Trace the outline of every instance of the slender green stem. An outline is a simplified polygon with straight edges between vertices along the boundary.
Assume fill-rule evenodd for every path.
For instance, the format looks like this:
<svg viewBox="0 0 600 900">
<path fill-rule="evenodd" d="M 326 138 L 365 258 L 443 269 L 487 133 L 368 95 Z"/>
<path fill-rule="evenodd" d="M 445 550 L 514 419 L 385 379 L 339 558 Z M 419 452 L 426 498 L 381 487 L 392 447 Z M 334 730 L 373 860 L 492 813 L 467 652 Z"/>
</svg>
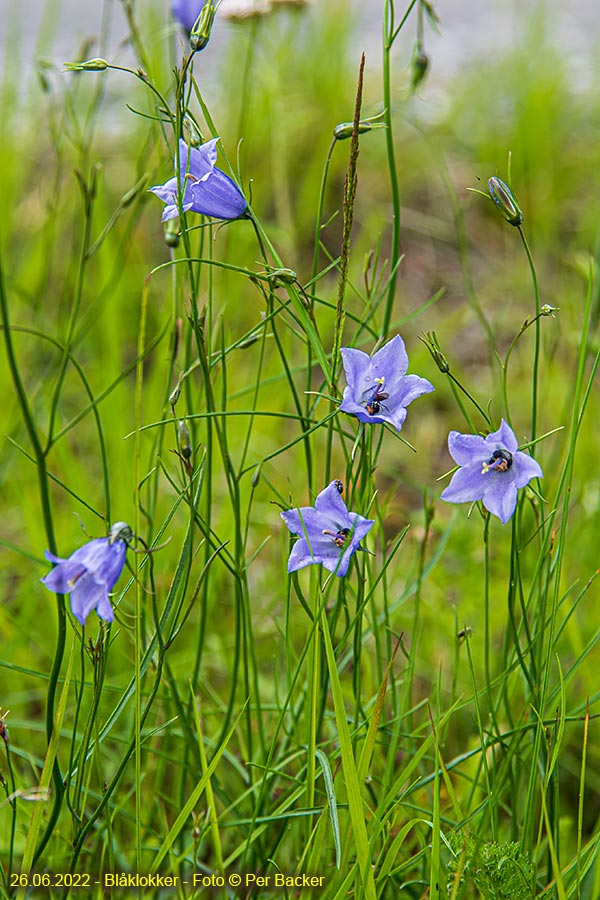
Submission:
<svg viewBox="0 0 600 900">
<path fill-rule="evenodd" d="M 538 398 L 538 387 L 541 343 L 540 320 L 540 302 L 538 280 L 535 266 L 531 252 L 523 231 L 519 224 L 518 229 L 527 257 L 532 279 L 534 295 L 535 309 L 535 336 L 532 378 L 531 434 L 531 439 L 535 440 L 537 432 Z"/>
<path fill-rule="evenodd" d="M 387 336 L 393 312 L 395 297 L 398 267 L 397 263 L 400 257 L 400 233 L 401 223 L 400 192 L 395 153 L 392 108 L 393 110 L 391 68 L 392 63 L 391 54 L 393 44 L 398 32 L 404 23 L 416 0 L 411 3 L 407 12 L 397 30 L 394 29 L 394 0 L 386 0 L 384 5 L 383 26 L 383 58 L 382 63 L 384 116 L 387 152 L 392 208 L 392 230 L 390 252 L 390 273 L 380 334 L 383 339 Z"/>
<path fill-rule="evenodd" d="M 0 240 L 0 313 L 2 322 L 5 347 L 13 386 L 25 425 L 32 445 L 38 476 L 38 485 L 42 515 L 49 548 L 52 553 L 57 552 L 54 533 L 46 458 L 21 376 L 12 340 L 8 299 L 6 291 L 3 260 Z M 66 616 L 64 596 L 56 593 L 57 625 L 57 636 L 54 656 L 48 684 L 46 711 L 46 739 L 49 746 L 53 732 L 56 694 L 64 652 L 66 636 Z M 34 855 L 34 862 L 38 859 L 53 832 L 61 809 L 64 787 L 58 759 L 55 758 L 53 766 L 54 796 L 53 803 L 44 832 Z"/>
</svg>

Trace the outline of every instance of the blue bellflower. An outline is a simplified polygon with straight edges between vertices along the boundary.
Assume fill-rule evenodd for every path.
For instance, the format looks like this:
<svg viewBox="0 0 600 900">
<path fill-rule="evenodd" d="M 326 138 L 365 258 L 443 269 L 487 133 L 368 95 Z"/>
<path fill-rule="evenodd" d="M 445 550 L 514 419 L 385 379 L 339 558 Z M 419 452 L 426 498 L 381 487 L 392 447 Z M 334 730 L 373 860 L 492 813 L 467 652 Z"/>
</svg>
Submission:
<svg viewBox="0 0 600 900">
<path fill-rule="evenodd" d="M 371 356 L 359 349 L 341 348 L 341 354 L 347 382 L 340 409 L 345 412 L 355 415 L 362 423 L 390 423 L 399 433 L 405 420 L 407 413 L 406 407 L 419 396 L 433 391 L 434 387 L 429 381 L 416 375 L 405 375 L 408 368 L 408 358 L 403 339 L 398 334 Z"/>
<path fill-rule="evenodd" d="M 108 596 L 120 576 L 124 566 L 128 542 L 132 537 L 132 531 L 126 523 L 118 522 L 111 527 L 109 537 L 93 539 L 78 549 L 67 559 L 59 558 L 47 550 L 45 554 L 46 559 L 56 565 L 41 581 L 48 589 L 59 594 L 71 593 L 71 609 L 76 619 L 83 625 L 91 611 L 95 609 L 99 617 L 108 622 L 113 622 L 114 612 Z"/>
<path fill-rule="evenodd" d="M 171 7 L 171 11 L 174 19 L 185 29 L 189 32 L 191 32 L 204 4 L 204 0 L 172 0 Z"/>
<path fill-rule="evenodd" d="M 320 564 L 340 577 L 346 575 L 351 558 L 357 550 L 362 549 L 361 542 L 373 525 L 373 520 L 369 520 L 353 512 L 349 512 L 341 495 L 342 483 L 335 479 L 317 496 L 314 507 L 295 508 L 281 513 L 282 518 L 291 532 L 300 536 L 292 548 L 288 562 L 288 572 L 292 572 L 310 564 Z"/>
<path fill-rule="evenodd" d="M 489 434 L 484 438 L 478 435 L 462 434 L 456 431 L 450 432 L 448 442 L 450 455 L 461 468 L 454 474 L 449 485 L 441 495 L 441 499 L 455 503 L 481 501 L 486 509 L 506 524 L 513 514 L 516 507 L 518 489 L 525 487 L 533 478 L 543 477 L 542 468 L 529 454 L 519 451 L 517 437 L 503 418 L 499 430 Z"/>
<path fill-rule="evenodd" d="M 188 160 L 188 146 L 183 139 L 179 139 L 179 156 L 180 176 L 183 193 L 182 208 L 184 212 L 191 211 L 219 219 L 228 220 L 240 218 L 246 214 L 248 204 L 240 189 L 230 177 L 216 167 L 217 152 L 216 147 L 217 137 L 205 143 L 198 148 L 190 147 Z M 177 204 L 178 192 L 177 177 L 173 177 L 164 184 L 150 188 L 166 205 L 162 215 L 162 222 L 175 218 L 180 212 Z M 175 156 L 175 166 L 176 172 L 178 162 Z"/>
</svg>

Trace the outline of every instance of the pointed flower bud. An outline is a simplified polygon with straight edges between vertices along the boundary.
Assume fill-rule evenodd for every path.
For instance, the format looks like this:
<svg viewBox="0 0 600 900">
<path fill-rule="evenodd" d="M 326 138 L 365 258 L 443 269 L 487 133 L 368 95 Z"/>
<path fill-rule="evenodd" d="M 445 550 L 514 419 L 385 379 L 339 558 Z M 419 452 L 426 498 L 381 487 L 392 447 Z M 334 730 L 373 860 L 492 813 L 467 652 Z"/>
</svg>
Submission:
<svg viewBox="0 0 600 900">
<path fill-rule="evenodd" d="M 171 248 L 175 248 L 179 245 L 180 239 L 179 224 L 177 219 L 169 219 L 164 222 L 164 239 L 167 246 Z"/>
<path fill-rule="evenodd" d="M 411 90 L 415 91 L 425 78 L 429 68 L 429 58 L 419 42 L 416 47 L 411 62 Z"/>
<path fill-rule="evenodd" d="M 213 25 L 216 12 L 216 7 L 211 0 L 206 0 L 192 29 L 190 35 L 190 47 L 195 52 L 199 51 L 205 48 L 209 41 Z"/>
<path fill-rule="evenodd" d="M 496 176 L 494 176 L 489 179 L 487 184 L 489 195 L 508 223 L 514 226 L 518 226 L 523 222 L 524 216 L 514 195 L 508 185 Z"/>
<path fill-rule="evenodd" d="M 450 371 L 450 366 L 447 360 L 443 354 L 439 345 L 435 332 L 429 332 L 419 338 L 425 344 L 438 368 L 444 375 Z"/>
<path fill-rule="evenodd" d="M 191 436 L 189 426 L 185 420 L 180 420 L 178 423 L 178 440 L 180 453 L 184 460 L 190 460 L 192 453 Z"/>
<path fill-rule="evenodd" d="M 108 62 L 104 59 L 100 58 L 94 58 L 86 61 L 74 63 L 68 62 L 64 63 L 66 71 L 102 71 L 108 68 L 109 66 Z"/>
<path fill-rule="evenodd" d="M 333 133 L 335 140 L 346 140 L 351 138 L 353 130 L 353 122 L 343 122 L 334 127 Z M 371 130 L 373 126 L 372 123 L 367 120 L 360 120 L 358 126 L 358 132 L 359 134 L 367 132 Z"/>
<path fill-rule="evenodd" d="M 360 120 L 358 126 L 358 134 L 367 132 L 375 128 L 383 128 L 386 124 L 382 121 L 384 114 L 384 111 Z M 351 138 L 353 130 L 353 122 L 344 122 L 337 125 L 332 132 L 336 140 L 346 140 Z"/>
</svg>

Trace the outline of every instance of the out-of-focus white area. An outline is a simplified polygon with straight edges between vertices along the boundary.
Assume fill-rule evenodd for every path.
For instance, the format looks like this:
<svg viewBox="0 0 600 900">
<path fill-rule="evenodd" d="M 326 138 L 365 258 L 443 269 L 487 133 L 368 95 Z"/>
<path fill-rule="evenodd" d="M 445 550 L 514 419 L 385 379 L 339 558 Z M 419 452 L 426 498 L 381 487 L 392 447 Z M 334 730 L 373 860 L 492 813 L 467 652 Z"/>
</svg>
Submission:
<svg viewBox="0 0 600 900">
<path fill-rule="evenodd" d="M 540 28 L 547 27 L 554 40 L 564 51 L 574 57 L 585 57 L 600 40 L 600 4 L 595 0 L 546 0 L 542 3 L 526 0 L 432 0 L 432 4 L 440 19 L 440 35 L 428 34 L 428 44 L 440 75 L 452 73 L 466 61 L 500 52 L 518 38 L 525 21 L 539 21 Z M 125 33 L 126 27 L 122 4 L 117 0 L 0 0 L 0 52 L 3 53 L 6 39 L 16 22 L 25 46 L 34 52 L 38 43 L 45 44 L 51 43 L 58 56 L 69 56 L 84 38 L 99 33 L 105 7 L 111 20 L 112 45 L 118 42 L 118 35 Z M 370 51 L 379 45 L 383 0 L 348 0 L 348 8 L 357 10 L 361 22 L 356 41 Z M 224 19 L 231 10 L 252 6 L 252 0 L 222 0 L 215 27 L 214 37 L 220 41 L 232 27 Z M 138 16 L 148 9 L 165 10 L 165 21 L 170 3 L 166 0 L 138 0 L 135 11 Z M 317 10 L 332 0 L 311 0 L 312 9 Z M 403 15 L 405 4 L 396 2 L 398 20 Z M 40 37 L 39 30 L 43 21 L 46 25 L 46 34 Z M 253 0 L 258 5 L 262 0 Z"/>
<path fill-rule="evenodd" d="M 440 20 L 437 32 L 425 23 L 425 48 L 431 62 L 424 93 L 429 101 L 431 114 L 444 107 L 453 78 L 464 66 L 498 57 L 527 38 L 535 53 L 535 34 L 541 35 L 569 58 L 568 70 L 576 88 L 587 89 L 594 87 L 598 68 L 592 62 L 600 47 L 600 5 L 597 0 L 506 0 L 430 0 Z M 123 40 L 127 29 L 122 3 L 115 0 L 0 0 L 0 71 L 17 46 L 20 63 L 27 72 L 40 58 L 58 67 L 65 61 L 101 55 L 118 64 L 132 64 L 133 56 Z M 367 70 L 380 68 L 383 0 L 347 0 L 347 7 L 356 17 L 355 43 L 356 57 L 364 50 L 367 56 Z M 203 54 L 216 61 L 230 40 L 234 40 L 238 29 L 252 26 L 229 21 L 226 16 L 231 10 L 267 3 L 271 0 L 222 0 L 210 42 Z M 169 16 L 170 0 L 135 0 L 136 17 L 150 15 L 157 42 L 164 39 L 164 31 L 177 31 Z M 398 61 L 400 68 L 407 66 L 416 35 L 416 16 L 413 12 L 398 42 Z M 316 15 L 334 0 L 310 0 L 311 15 Z M 408 4 L 396 2 L 396 19 L 400 20 Z M 205 75 L 210 82 L 210 65 Z"/>
</svg>

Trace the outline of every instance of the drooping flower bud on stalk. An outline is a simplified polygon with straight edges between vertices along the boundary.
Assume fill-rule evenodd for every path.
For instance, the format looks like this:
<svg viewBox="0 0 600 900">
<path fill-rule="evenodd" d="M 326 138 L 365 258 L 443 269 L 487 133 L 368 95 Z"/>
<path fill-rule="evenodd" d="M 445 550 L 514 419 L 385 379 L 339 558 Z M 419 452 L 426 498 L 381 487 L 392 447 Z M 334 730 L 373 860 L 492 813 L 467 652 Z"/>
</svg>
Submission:
<svg viewBox="0 0 600 900">
<path fill-rule="evenodd" d="M 180 420 L 178 423 L 178 436 L 179 450 L 182 458 L 187 461 L 191 458 L 192 454 L 191 437 L 189 426 L 185 420 Z"/>
<path fill-rule="evenodd" d="M 523 222 L 524 216 L 514 195 L 508 185 L 496 176 L 494 176 L 489 179 L 487 184 L 489 195 L 508 223 L 514 226 L 518 226 Z"/>
<path fill-rule="evenodd" d="M 179 219 L 169 219 L 164 222 L 164 239 L 167 246 L 171 248 L 176 248 L 179 244 L 180 240 L 179 223 Z"/>
<path fill-rule="evenodd" d="M 353 130 L 353 122 L 345 122 L 337 125 L 333 131 L 334 138 L 337 140 L 346 140 L 351 138 Z M 358 130 L 359 134 L 367 132 L 371 130 L 373 126 L 370 121 L 362 120 L 359 121 Z"/>
<path fill-rule="evenodd" d="M 426 77 L 429 67 L 429 58 L 419 42 L 416 46 L 411 62 L 411 89 L 413 93 Z"/>
<path fill-rule="evenodd" d="M 64 65 L 67 71 L 102 71 L 108 68 L 109 66 L 108 62 L 104 59 L 100 58 L 95 58 L 84 61 L 75 63 L 66 62 Z"/>
</svg>

